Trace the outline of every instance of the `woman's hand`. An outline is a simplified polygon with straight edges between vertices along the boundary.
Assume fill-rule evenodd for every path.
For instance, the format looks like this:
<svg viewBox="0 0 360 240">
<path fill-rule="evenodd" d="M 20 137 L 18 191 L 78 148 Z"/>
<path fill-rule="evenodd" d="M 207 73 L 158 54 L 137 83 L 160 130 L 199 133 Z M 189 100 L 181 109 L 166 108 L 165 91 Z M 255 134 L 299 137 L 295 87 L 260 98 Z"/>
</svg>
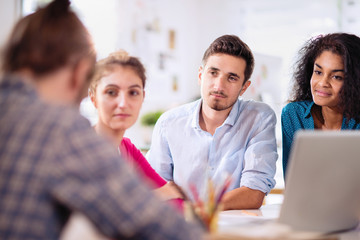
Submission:
<svg viewBox="0 0 360 240">
<path fill-rule="evenodd" d="M 154 189 L 155 194 L 159 196 L 164 201 L 172 199 L 184 199 L 184 196 L 182 192 L 179 188 L 173 181 L 170 181 L 163 186 L 155 190 Z"/>
</svg>

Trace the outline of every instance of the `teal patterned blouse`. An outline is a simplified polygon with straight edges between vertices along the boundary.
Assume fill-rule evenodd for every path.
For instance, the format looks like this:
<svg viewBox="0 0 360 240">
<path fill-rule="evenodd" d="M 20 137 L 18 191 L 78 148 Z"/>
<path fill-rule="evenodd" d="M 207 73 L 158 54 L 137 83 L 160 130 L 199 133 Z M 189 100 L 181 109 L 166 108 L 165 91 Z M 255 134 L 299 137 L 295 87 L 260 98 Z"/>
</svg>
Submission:
<svg viewBox="0 0 360 240">
<path fill-rule="evenodd" d="M 282 132 L 282 142 L 283 152 L 282 156 L 283 166 L 283 173 L 285 178 L 288 161 L 289 156 L 295 132 L 302 129 L 314 129 L 314 120 L 311 114 L 311 109 L 314 104 L 314 101 L 302 101 L 298 102 L 292 102 L 287 104 L 282 110 L 281 120 Z M 344 116 L 341 129 L 344 130 L 351 130 L 360 129 L 360 123 L 357 123 L 354 119 L 350 119 L 348 122 Z"/>
</svg>

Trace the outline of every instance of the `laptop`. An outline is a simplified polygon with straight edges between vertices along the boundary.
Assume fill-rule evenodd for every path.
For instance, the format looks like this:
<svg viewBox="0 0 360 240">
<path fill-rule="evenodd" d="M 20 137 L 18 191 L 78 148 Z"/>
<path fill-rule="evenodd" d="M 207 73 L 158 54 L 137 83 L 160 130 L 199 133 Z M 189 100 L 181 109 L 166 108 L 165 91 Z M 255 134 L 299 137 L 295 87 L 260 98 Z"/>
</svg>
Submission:
<svg viewBox="0 0 360 240">
<path fill-rule="evenodd" d="M 281 207 L 278 222 L 289 225 L 294 231 L 303 231 L 323 233 L 330 233 L 348 230 L 357 227 L 359 223 L 360 209 L 360 131 L 310 131 L 303 130 L 298 132 L 295 136 L 292 149 L 290 155 L 286 178 L 286 184 L 283 203 Z"/>
</svg>

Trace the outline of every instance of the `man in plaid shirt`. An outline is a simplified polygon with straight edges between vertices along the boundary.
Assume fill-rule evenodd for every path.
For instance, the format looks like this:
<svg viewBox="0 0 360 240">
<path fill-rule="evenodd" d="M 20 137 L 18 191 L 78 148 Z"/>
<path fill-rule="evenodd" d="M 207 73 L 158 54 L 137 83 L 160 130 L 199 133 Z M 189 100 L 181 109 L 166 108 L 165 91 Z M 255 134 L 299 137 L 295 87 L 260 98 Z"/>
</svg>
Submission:
<svg viewBox="0 0 360 240">
<path fill-rule="evenodd" d="M 115 148 L 97 135 L 87 120 L 80 116 L 74 103 L 79 103 L 86 92 L 89 76 L 95 61 L 95 56 L 88 33 L 76 15 L 71 11 L 67 0 L 55 0 L 46 7 L 22 19 L 15 27 L 5 51 L 2 68 L 4 75 L 0 81 L 0 234 L 0 239 L 58 239 L 62 229 L 67 221 L 71 212 L 75 210 L 84 213 L 104 235 L 114 239 L 201 239 L 203 235 L 202 230 L 186 223 L 182 217 L 174 209 L 157 199 L 134 172 L 120 158 Z"/>
</svg>

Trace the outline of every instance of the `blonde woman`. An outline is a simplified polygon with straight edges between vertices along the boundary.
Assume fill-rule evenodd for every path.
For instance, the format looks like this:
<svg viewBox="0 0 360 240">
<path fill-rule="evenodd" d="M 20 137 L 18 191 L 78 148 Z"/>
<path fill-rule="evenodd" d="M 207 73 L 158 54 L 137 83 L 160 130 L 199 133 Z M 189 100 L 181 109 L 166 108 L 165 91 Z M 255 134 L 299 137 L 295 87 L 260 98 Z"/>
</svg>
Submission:
<svg viewBox="0 0 360 240">
<path fill-rule="evenodd" d="M 97 63 L 95 73 L 89 91 L 89 95 L 93 104 L 98 111 L 98 122 L 95 126 L 96 132 L 109 138 L 119 150 L 120 154 L 128 160 L 145 179 L 149 180 L 150 184 L 157 190 L 155 190 L 164 200 L 182 198 L 182 196 L 172 182 L 167 183 L 164 179 L 160 177 L 150 165 L 142 154 L 128 138 L 124 137 L 125 131 L 135 123 L 138 117 L 145 95 L 145 81 L 146 83 L 145 69 L 139 59 L 128 54 L 122 50 L 111 54 L 106 58 L 101 60 Z"/>
</svg>

